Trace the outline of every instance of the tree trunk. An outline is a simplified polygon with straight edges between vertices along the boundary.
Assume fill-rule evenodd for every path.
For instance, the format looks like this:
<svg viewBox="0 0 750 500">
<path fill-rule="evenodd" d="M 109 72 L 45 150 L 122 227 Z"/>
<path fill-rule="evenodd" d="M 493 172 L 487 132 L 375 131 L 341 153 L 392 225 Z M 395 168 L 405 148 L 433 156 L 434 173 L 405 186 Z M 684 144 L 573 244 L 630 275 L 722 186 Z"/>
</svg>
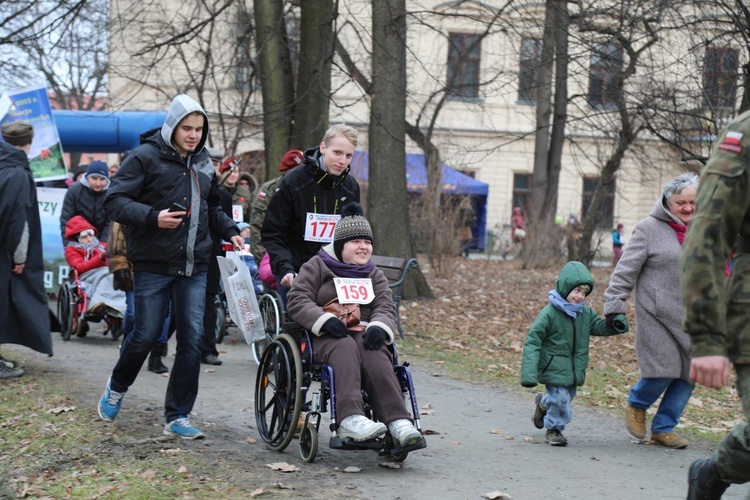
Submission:
<svg viewBox="0 0 750 500">
<path fill-rule="evenodd" d="M 523 250 L 524 268 L 530 268 L 551 264 L 559 254 L 561 234 L 555 222 L 557 204 L 567 103 L 567 56 L 568 22 L 567 6 L 564 0 L 547 0 L 546 4 L 541 62 L 537 75 L 537 89 L 535 146 L 532 185 L 531 206 L 527 215 L 526 239 Z M 550 131 L 550 118 L 553 110 L 552 93 L 553 66 L 555 70 L 554 117 L 551 134 Z"/>
<path fill-rule="evenodd" d="M 334 51 L 334 21 L 337 14 L 332 0 L 301 0 L 301 25 L 300 48 L 296 92 L 297 98 L 292 146 L 303 150 L 319 143 L 328 127 L 329 108 L 331 87 L 331 67 Z"/>
<path fill-rule="evenodd" d="M 376 253 L 396 257 L 409 258 L 415 255 L 411 239 L 405 166 L 406 92 L 406 15 L 405 0 L 379 0 L 372 3 L 373 41 L 371 97 L 369 140 L 369 182 L 367 202 L 368 210 L 367 215 L 373 227 Z M 422 274 L 411 271 L 408 275 L 412 284 L 407 283 L 405 292 L 433 298 L 433 294 Z"/>
<path fill-rule="evenodd" d="M 263 126 L 266 167 L 266 178 L 277 176 L 278 166 L 284 154 L 290 147 L 294 113 L 294 84 L 287 40 L 283 7 L 283 3 L 275 0 L 254 0 L 255 31 L 263 104 L 264 122 Z M 297 146 L 301 149 L 305 146 Z"/>
</svg>

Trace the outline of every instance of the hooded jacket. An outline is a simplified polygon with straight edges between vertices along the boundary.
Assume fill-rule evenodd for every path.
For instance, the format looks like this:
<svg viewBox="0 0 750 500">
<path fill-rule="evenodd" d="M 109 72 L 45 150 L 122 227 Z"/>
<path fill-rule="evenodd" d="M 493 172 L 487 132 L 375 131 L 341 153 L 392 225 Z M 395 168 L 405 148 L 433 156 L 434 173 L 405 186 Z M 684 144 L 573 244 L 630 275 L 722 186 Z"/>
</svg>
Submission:
<svg viewBox="0 0 750 500">
<path fill-rule="evenodd" d="M 608 329 L 604 320 L 588 306 L 584 305 L 582 311 L 574 318 L 560 310 L 551 304 L 547 304 L 538 315 L 528 334 L 524 345 L 521 372 L 521 384 L 525 387 L 533 387 L 539 383 L 564 387 L 581 386 L 585 382 L 587 365 L 589 360 L 589 343 L 591 335 L 600 336 L 614 335 L 619 333 Z M 581 284 L 588 284 L 593 291 L 594 281 L 588 269 L 581 262 L 567 262 L 558 276 L 555 289 L 565 299 L 575 287 Z"/>
<path fill-rule="evenodd" d="M 142 271 L 170 275 L 187 276 L 207 271 L 212 246 L 209 225 L 226 240 L 240 234 L 234 222 L 222 212 L 218 183 L 209 154 L 204 147 L 209 132 L 207 114 L 196 102 L 186 95 L 179 95 L 173 100 L 162 128 L 150 131 L 141 136 L 141 145 L 130 153 L 122 164 L 105 197 L 105 207 L 110 218 L 124 225 L 127 253 L 135 272 Z M 203 134 L 194 151 L 183 158 L 172 145 L 174 131 L 183 119 L 193 112 L 201 113 L 204 123 Z M 173 229 L 158 228 L 158 213 L 174 204 L 178 203 L 189 209 L 181 225 Z"/>
<path fill-rule="evenodd" d="M 109 228 L 109 219 L 104 208 L 104 199 L 111 182 L 108 178 L 105 186 L 101 191 L 97 192 L 91 189 L 88 180 L 84 174 L 79 181 L 72 184 L 68 189 L 65 195 L 60 218 L 60 229 L 64 245 L 68 244 L 65 235 L 65 231 L 67 223 L 73 216 L 78 215 L 82 216 L 96 228 L 99 236 L 100 241 L 107 241 Z"/>
<path fill-rule="evenodd" d="M 349 175 L 349 167 L 338 177 L 328 174 L 320 165 L 320 147 L 306 150 L 304 163 L 284 176 L 268 206 L 261 230 L 261 241 L 271 256 L 271 266 L 274 274 L 278 277 L 297 272 L 301 266 L 318 252 L 324 243 L 304 240 L 307 213 L 332 214 L 340 214 L 343 206 L 352 201 L 360 202 L 360 190 L 356 180 Z"/>
<path fill-rule="evenodd" d="M 86 273 L 87 271 L 108 265 L 107 261 L 106 244 L 97 241 L 96 245 L 92 244 L 89 248 L 77 242 L 77 237 L 80 232 L 89 229 L 93 229 L 95 236 L 99 233 L 94 226 L 81 216 L 76 215 L 67 223 L 65 234 L 68 244 L 65 248 L 65 257 L 68 265 L 76 269 L 80 275 Z"/>
<path fill-rule="evenodd" d="M 674 229 L 669 226 L 669 222 L 683 223 L 668 211 L 661 196 L 647 217 L 636 224 L 629 242 L 610 279 L 609 285 L 604 294 L 605 302 L 603 311 L 605 315 L 626 312 L 628 298 L 635 288 L 635 309 L 637 320 L 635 339 L 635 347 L 641 378 L 681 378 L 689 382 L 690 362 L 690 337 L 682 329 L 685 313 L 680 284 L 680 258 L 683 250 Z"/>
</svg>

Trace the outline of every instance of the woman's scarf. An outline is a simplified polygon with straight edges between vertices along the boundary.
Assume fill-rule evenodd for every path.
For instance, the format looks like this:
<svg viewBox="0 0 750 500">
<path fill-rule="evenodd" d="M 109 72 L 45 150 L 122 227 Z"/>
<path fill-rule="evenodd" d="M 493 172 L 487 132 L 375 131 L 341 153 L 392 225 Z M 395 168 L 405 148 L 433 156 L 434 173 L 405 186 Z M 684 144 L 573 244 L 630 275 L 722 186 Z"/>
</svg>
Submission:
<svg viewBox="0 0 750 500">
<path fill-rule="evenodd" d="M 91 258 L 95 250 L 99 250 L 106 253 L 105 247 L 101 245 L 97 237 L 94 237 L 92 241 L 89 245 L 85 245 L 79 242 L 72 242 L 71 245 L 75 248 L 83 249 L 85 251 L 84 260 L 87 261 Z"/>
<path fill-rule="evenodd" d="M 676 231 L 678 241 L 682 245 L 684 241 L 687 228 L 687 226 L 683 224 L 679 224 L 675 222 L 671 221 L 666 222 Z"/>
<path fill-rule="evenodd" d="M 350 278 L 365 278 L 369 277 L 376 265 L 371 261 L 363 265 L 359 265 L 343 263 L 333 257 L 325 251 L 321 249 L 318 254 L 325 264 L 337 277 Z"/>
<path fill-rule="evenodd" d="M 550 303 L 556 308 L 575 319 L 579 313 L 581 313 L 585 304 L 585 299 L 581 302 L 577 304 L 570 303 L 562 297 L 555 288 L 548 293 Z"/>
</svg>

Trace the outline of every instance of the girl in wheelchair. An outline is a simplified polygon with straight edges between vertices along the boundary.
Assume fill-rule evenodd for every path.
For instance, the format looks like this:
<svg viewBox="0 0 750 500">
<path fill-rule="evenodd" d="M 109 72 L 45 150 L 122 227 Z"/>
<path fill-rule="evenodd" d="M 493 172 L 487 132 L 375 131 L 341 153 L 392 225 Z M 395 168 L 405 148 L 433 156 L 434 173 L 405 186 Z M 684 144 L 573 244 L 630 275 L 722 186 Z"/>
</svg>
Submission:
<svg viewBox="0 0 750 500">
<path fill-rule="evenodd" d="M 97 230 L 82 216 L 77 215 L 71 218 L 66 225 L 65 234 L 68 243 L 65 249 L 65 257 L 69 266 L 77 271 L 79 279 L 86 294 L 89 298 L 89 313 L 94 316 L 101 316 L 107 314 L 116 318 L 123 318 L 126 304 L 125 293 L 119 290 L 115 290 L 113 284 L 113 276 L 109 271 L 105 243 L 100 242 L 97 237 Z"/>
<path fill-rule="evenodd" d="M 393 343 L 396 320 L 396 311 L 386 276 L 371 262 L 373 237 L 369 222 L 365 219 L 360 204 L 352 203 L 344 207 L 341 218 L 336 225 L 333 242 L 324 246 L 319 253 L 302 266 L 288 295 L 288 315 L 297 323 L 312 333 L 311 339 L 315 361 L 332 366 L 335 375 L 337 416 L 339 420 L 338 435 L 341 439 L 349 438 L 355 441 L 367 441 L 388 433 L 403 448 L 422 442 L 421 433 L 416 429 L 402 397 L 402 391 L 394 371 L 392 356 L 386 345 Z M 363 387 L 367 393 L 377 422 L 366 418 L 362 391 Z"/>
</svg>

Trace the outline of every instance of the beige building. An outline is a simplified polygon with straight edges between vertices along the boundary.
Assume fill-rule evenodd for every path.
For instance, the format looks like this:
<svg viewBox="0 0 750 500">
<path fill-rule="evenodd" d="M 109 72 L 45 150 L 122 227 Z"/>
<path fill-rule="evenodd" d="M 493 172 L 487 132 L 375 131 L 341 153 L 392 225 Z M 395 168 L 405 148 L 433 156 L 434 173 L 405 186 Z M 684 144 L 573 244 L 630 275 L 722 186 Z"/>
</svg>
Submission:
<svg viewBox="0 0 750 500">
<path fill-rule="evenodd" d="M 435 120 L 434 139 L 445 162 L 489 184 L 487 229 L 497 229 L 509 223 L 512 207 L 529 198 L 534 157 L 536 118 L 536 86 L 541 58 L 544 12 L 544 2 L 517 2 L 500 12 L 507 2 L 468 2 L 408 0 L 408 121 L 425 124 Z M 262 150 L 261 97 L 253 72 L 255 48 L 247 32 L 248 14 L 253 2 L 239 3 L 217 14 L 190 43 L 179 49 L 161 48 L 157 53 L 138 54 L 168 37 L 161 24 L 146 21 L 174 19 L 172 33 L 180 31 L 180 26 L 212 17 L 210 13 L 187 9 L 184 2 L 170 0 L 157 4 L 112 0 L 112 19 L 110 95 L 113 109 L 165 109 L 174 94 L 184 92 L 198 98 L 210 114 L 213 144 L 221 149 L 237 143 L 234 154 Z M 666 181 L 699 164 L 687 161 L 648 130 L 675 121 L 663 103 L 672 101 L 678 109 L 704 114 L 703 108 L 731 113 L 735 105 L 739 51 L 730 44 L 713 45 L 700 43 L 702 34 L 695 30 L 667 30 L 640 54 L 634 75 L 626 80 L 623 90 L 632 122 L 639 129 L 637 141 L 625 152 L 607 208 L 601 215 L 601 254 L 610 253 L 609 236 L 612 226 L 622 221 L 628 235 L 637 221 L 648 214 Z M 569 41 L 568 116 L 556 215 L 566 221 L 571 212 L 581 217 L 604 164 L 612 156 L 622 127 L 613 81 L 633 60 L 616 39 L 594 32 L 571 30 Z M 370 1 L 341 0 L 336 24 L 340 39 L 360 69 L 369 75 Z M 343 121 L 361 128 L 360 148 L 367 149 L 368 97 L 335 63 L 330 122 Z M 633 32 L 622 31 L 636 50 L 646 45 L 648 37 L 642 26 L 635 22 Z M 701 154 L 707 154 L 706 141 L 698 141 L 693 130 L 691 147 L 702 146 Z M 617 26 L 616 20 L 595 18 L 600 25 Z M 661 24 L 674 27 L 676 22 L 664 14 Z M 407 141 L 407 152 L 420 152 L 413 142 Z M 297 22 L 288 21 L 292 40 Z"/>
</svg>

